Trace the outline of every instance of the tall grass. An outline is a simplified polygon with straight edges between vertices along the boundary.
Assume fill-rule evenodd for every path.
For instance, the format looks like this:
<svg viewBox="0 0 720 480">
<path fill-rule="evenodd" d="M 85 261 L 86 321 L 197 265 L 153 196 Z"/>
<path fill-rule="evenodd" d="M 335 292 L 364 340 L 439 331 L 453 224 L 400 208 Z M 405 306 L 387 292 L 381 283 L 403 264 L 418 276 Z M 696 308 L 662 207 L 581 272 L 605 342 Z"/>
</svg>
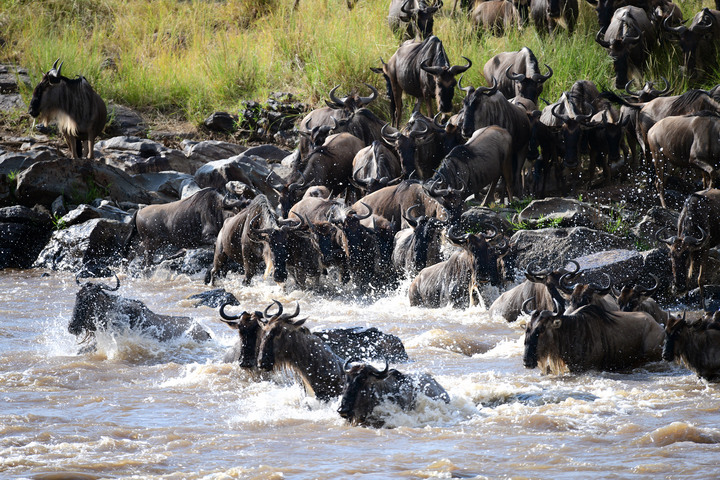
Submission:
<svg viewBox="0 0 720 480">
<path fill-rule="evenodd" d="M 310 104 L 320 104 L 332 87 L 340 83 L 342 93 L 369 83 L 384 91 L 384 81 L 369 69 L 390 58 L 399 44 L 387 26 L 388 0 L 362 0 L 349 12 L 343 0 L 301 0 L 299 10 L 292 11 L 293 0 L 178 1 L 102 0 L 0 0 L 0 61 L 17 63 L 28 68 L 34 82 L 59 58 L 63 58 L 65 75 L 83 74 L 104 98 L 149 112 L 176 113 L 196 123 L 214 110 L 236 110 L 244 99 L 263 101 L 271 91 L 289 91 Z M 591 79 L 603 88 L 613 86 L 612 64 L 605 50 L 593 41 L 598 22 L 594 12 L 584 0 L 575 34 L 568 36 L 564 31 L 542 37 L 531 25 L 498 38 L 475 31 L 464 14 L 449 15 L 450 1 L 436 19 L 435 32 L 443 41 L 452 63 L 464 64 L 463 55 L 473 60 L 473 66 L 463 80 L 466 85 L 483 85 L 482 67 L 486 61 L 498 52 L 530 47 L 541 62 L 549 64 L 555 72 L 541 96 L 553 101 L 577 79 Z M 678 57 L 671 49 L 658 49 L 653 56 L 647 76 L 648 80 L 666 76 L 680 91 L 687 87 L 677 67 Z M 687 19 L 709 2 L 692 0 L 679 3 Z M 706 80 L 706 87 L 720 82 L 720 74 Z"/>
</svg>

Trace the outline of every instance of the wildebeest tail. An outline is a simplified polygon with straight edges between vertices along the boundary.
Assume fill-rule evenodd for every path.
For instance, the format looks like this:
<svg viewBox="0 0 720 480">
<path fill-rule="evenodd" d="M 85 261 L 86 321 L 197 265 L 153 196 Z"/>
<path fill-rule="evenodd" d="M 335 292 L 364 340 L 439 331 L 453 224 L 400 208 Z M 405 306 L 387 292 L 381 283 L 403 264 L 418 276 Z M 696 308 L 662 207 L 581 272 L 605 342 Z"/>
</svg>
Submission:
<svg viewBox="0 0 720 480">
<path fill-rule="evenodd" d="M 134 212 L 130 223 L 132 228 L 130 232 L 123 242 L 122 253 L 123 257 L 127 259 L 129 252 L 131 243 L 133 239 L 137 234 L 136 218 L 138 213 L 139 209 Z"/>
</svg>

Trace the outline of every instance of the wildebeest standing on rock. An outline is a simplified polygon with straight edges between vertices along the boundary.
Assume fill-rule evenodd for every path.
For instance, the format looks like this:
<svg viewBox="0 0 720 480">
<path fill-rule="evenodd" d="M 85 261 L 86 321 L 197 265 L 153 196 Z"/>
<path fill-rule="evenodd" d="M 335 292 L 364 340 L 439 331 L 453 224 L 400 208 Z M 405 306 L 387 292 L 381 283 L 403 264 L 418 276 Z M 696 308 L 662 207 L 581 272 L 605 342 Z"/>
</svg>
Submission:
<svg viewBox="0 0 720 480">
<path fill-rule="evenodd" d="M 444 113 L 452 112 L 452 101 L 456 84 L 455 76 L 464 72 L 470 68 L 472 64 L 470 60 L 464 57 L 468 64 L 464 66 L 451 66 L 441 41 L 435 36 L 431 36 L 419 43 L 411 41 L 404 42 L 382 68 L 373 68 L 374 73 L 382 73 L 387 82 L 393 126 L 398 127 L 401 121 L 402 109 L 402 92 L 417 98 L 419 104 L 425 103 L 428 117 L 432 117 L 434 112 L 432 105 L 433 98 L 436 102 L 438 111 Z"/>
<path fill-rule="evenodd" d="M 636 367 L 648 362 L 661 360 L 664 333 L 662 327 L 646 312 L 608 312 L 596 305 L 587 305 L 568 315 L 549 310 L 533 311 L 525 333 L 523 363 L 526 368 L 534 368 L 539 365 L 543 373 L 562 374 L 566 369 L 574 373 L 593 369 L 602 370 L 624 370 Z"/>
<path fill-rule="evenodd" d="M 709 189 L 691 194 L 686 200 L 678 220 L 676 235 L 663 239 L 663 229 L 656 234 L 657 239 L 669 245 L 672 265 L 674 286 L 678 292 L 684 292 L 688 287 L 688 281 L 697 282 L 701 292 L 701 298 L 704 298 L 703 292 L 705 272 L 705 267 L 710 249 L 720 244 L 720 197 L 720 189 Z"/>
<path fill-rule="evenodd" d="M 151 265 L 156 251 L 165 246 L 172 245 L 180 249 L 185 248 L 195 248 L 206 244 L 213 245 L 226 218 L 232 215 L 231 208 L 240 208 L 247 204 L 246 200 L 230 200 L 211 188 L 205 188 L 184 199 L 165 204 L 149 205 L 140 209 L 135 216 L 135 229 L 145 250 L 145 266 Z"/>
<path fill-rule="evenodd" d="M 82 158 L 84 148 L 88 158 L 94 158 L 94 148 L 95 138 L 99 136 L 104 129 L 107 118 L 107 110 L 104 101 L 93 89 L 84 77 L 80 76 L 74 79 L 70 79 L 61 75 L 62 61 L 58 67 L 59 58 L 34 89 L 29 108 L 29 114 L 43 123 L 47 126 L 51 122 L 57 122 L 59 131 L 67 143 L 73 158 Z"/>
<path fill-rule="evenodd" d="M 119 279 L 115 275 L 116 283 L 115 287 L 111 287 L 105 284 L 88 282 L 83 284 L 77 294 L 71 320 L 68 326 L 69 333 L 76 335 L 86 335 L 87 339 L 99 329 L 105 329 L 113 327 L 137 329 L 161 341 L 167 341 L 186 335 L 197 341 L 205 341 L 211 338 L 209 333 L 199 324 L 189 317 L 183 317 L 157 314 L 153 312 L 141 301 L 129 299 L 106 292 L 119 290 L 120 284 Z M 76 281 L 80 286 L 80 281 L 76 277 Z"/>
<path fill-rule="evenodd" d="M 664 360 L 669 361 L 677 360 L 687 366 L 703 379 L 717 381 L 720 376 L 720 323 L 712 318 L 700 319 L 693 322 L 689 322 L 684 318 L 671 317 L 665 329 L 666 336 L 662 354 Z"/>
<path fill-rule="evenodd" d="M 363 363 L 356 363 L 346 362 L 344 366 L 347 378 L 342 394 L 341 402 L 338 413 L 354 425 L 363 425 L 379 427 L 385 423 L 383 419 L 373 415 L 374 409 L 384 401 L 391 402 L 398 405 L 402 410 L 409 411 L 415 408 L 418 395 L 421 393 L 434 400 L 441 400 L 446 403 L 450 403 L 450 397 L 441 385 L 429 374 L 413 375 L 404 374 L 395 369 L 389 369 L 387 362 L 384 370 L 380 371 L 371 365 Z"/>
</svg>

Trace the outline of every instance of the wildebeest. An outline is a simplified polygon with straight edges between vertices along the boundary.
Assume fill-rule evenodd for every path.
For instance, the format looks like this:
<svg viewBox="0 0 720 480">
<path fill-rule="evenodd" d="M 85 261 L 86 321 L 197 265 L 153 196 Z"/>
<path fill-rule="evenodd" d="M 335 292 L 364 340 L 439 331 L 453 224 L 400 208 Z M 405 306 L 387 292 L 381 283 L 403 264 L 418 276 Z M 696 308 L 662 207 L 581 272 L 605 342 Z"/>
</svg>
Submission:
<svg viewBox="0 0 720 480">
<path fill-rule="evenodd" d="M 422 393 L 432 400 L 441 400 L 446 403 L 450 403 L 450 397 L 441 385 L 429 374 L 410 375 L 402 373 L 395 369 L 389 369 L 387 362 L 384 370 L 380 371 L 371 365 L 357 362 L 352 363 L 348 361 L 344 366 L 347 377 L 338 411 L 341 417 L 356 425 L 365 425 L 379 427 L 385 423 L 383 419 L 373 414 L 375 408 L 383 402 L 390 402 L 398 405 L 402 410 L 409 411 L 415 408 L 418 394 Z"/>
<path fill-rule="evenodd" d="M 530 5 L 530 15 L 537 29 L 541 34 L 549 32 L 553 33 L 558 25 L 566 27 L 570 35 L 573 31 L 577 20 L 579 10 L 577 0 L 531 0 Z"/>
<path fill-rule="evenodd" d="M 230 209 L 244 206 L 247 202 L 243 200 L 229 200 L 212 188 L 205 188 L 186 198 L 165 204 L 149 205 L 140 209 L 135 216 L 135 229 L 145 250 L 145 266 L 152 264 L 155 252 L 162 247 L 173 245 L 179 249 L 186 248 L 194 248 L 207 244 L 213 245 L 225 219 L 233 214 Z"/>
<path fill-rule="evenodd" d="M 522 19 L 519 11 L 511 1 L 505 0 L 495 0 L 493 1 L 484 1 L 477 4 L 470 15 L 471 22 L 477 26 L 491 32 L 497 36 L 502 36 L 504 32 L 513 28 L 520 29 L 522 26 Z"/>
<path fill-rule="evenodd" d="M 480 206 L 484 206 L 493 199 L 496 187 L 500 179 L 504 180 L 507 193 L 508 202 L 512 202 L 514 179 L 513 174 L 512 153 L 514 140 L 506 129 L 494 125 L 476 130 L 465 144 L 457 146 L 451 150 L 443 160 L 431 181 L 442 178 L 446 179 L 449 188 L 461 189 L 463 185 L 466 195 L 474 194 L 478 200 L 483 188 L 489 187 Z"/>
<path fill-rule="evenodd" d="M 434 15 L 444 5 L 441 0 L 434 4 L 425 0 L 391 0 L 389 9 L 388 22 L 391 29 L 394 33 L 398 34 L 405 40 L 417 38 L 424 39 L 431 35 L 433 31 Z"/>
<path fill-rule="evenodd" d="M 527 266 L 525 273 L 526 280 L 514 288 L 503 293 L 494 301 L 489 310 L 490 316 L 500 316 L 509 322 L 515 321 L 523 310 L 523 304 L 530 299 L 534 310 L 549 310 L 554 308 L 553 299 L 557 303 L 560 314 L 564 312 L 565 301 L 558 289 L 559 279 L 566 273 L 579 271 L 579 264 L 572 259 L 569 263 L 573 264 L 574 270 L 568 270 L 564 268 L 556 270 L 547 270 L 539 271 L 534 269 L 532 264 Z"/>
<path fill-rule="evenodd" d="M 663 207 L 667 207 L 664 194 L 665 180 L 665 169 L 668 164 L 681 168 L 694 167 L 700 170 L 702 174 L 704 188 L 712 188 L 716 170 L 720 164 L 720 144 L 717 140 L 720 136 L 720 114 L 713 112 L 704 111 L 699 113 L 681 116 L 667 117 L 657 122 L 648 132 L 647 140 L 655 167 L 656 175 L 655 184 Z"/>
<path fill-rule="evenodd" d="M 645 11 L 639 7 L 626 6 L 616 10 L 608 27 L 605 31 L 601 30 L 596 34 L 596 41 L 603 47 L 608 49 L 608 53 L 613 61 L 613 66 L 615 73 L 615 88 L 623 88 L 627 83 L 629 78 L 640 78 L 650 51 L 654 45 L 656 40 L 655 31 L 651 22 Z"/>
<path fill-rule="evenodd" d="M 375 328 L 353 327 L 355 328 L 338 328 L 316 331 L 312 333 L 321 339 L 336 354 L 344 358 L 351 356 L 369 360 L 385 358 L 400 362 L 408 361 L 408 357 L 402 342 L 397 336 L 384 333 Z M 268 312 L 274 305 L 278 305 L 278 312 L 274 315 L 281 315 L 283 310 L 282 304 L 275 301 L 263 311 L 248 312 L 244 311 L 238 315 L 229 314 L 224 311 L 228 304 L 223 304 L 220 308 L 219 313 L 222 321 L 232 328 L 238 331 L 239 337 L 238 341 L 226 354 L 224 358 L 225 363 L 238 362 L 242 368 L 256 368 L 260 342 L 263 332 L 262 328 L 268 317 Z"/>
<path fill-rule="evenodd" d="M 82 158 L 84 148 L 88 159 L 94 158 L 94 141 L 103 131 L 107 118 L 107 110 L 104 101 L 93 89 L 85 78 L 80 76 L 74 79 L 70 79 L 61 75 L 62 61 L 58 67 L 58 59 L 35 87 L 29 108 L 29 114 L 47 126 L 50 122 L 56 122 L 60 133 L 68 144 L 72 158 Z"/>
<path fill-rule="evenodd" d="M 387 63 L 382 62 L 382 68 L 372 68 L 374 72 L 383 74 L 388 85 L 388 93 L 393 122 L 393 126 L 398 127 L 401 121 L 402 109 L 402 96 L 403 92 L 418 99 L 419 104 L 425 103 L 428 116 L 432 117 L 434 112 L 431 101 L 436 100 L 438 112 L 449 113 L 452 109 L 452 101 L 456 84 L 455 76 L 464 72 L 470 68 L 472 64 L 470 60 L 464 57 L 468 64 L 464 66 L 451 66 L 441 41 L 435 36 L 431 36 L 421 42 L 406 41 L 400 46 Z"/>
<path fill-rule="evenodd" d="M 384 187 L 389 185 L 392 181 L 399 182 L 401 174 L 401 167 L 400 162 L 394 153 L 380 141 L 373 141 L 373 143 L 357 152 L 353 160 L 353 165 L 352 182 L 357 188 L 366 193 L 370 193 Z"/>
<path fill-rule="evenodd" d="M 264 327 L 259 347 L 257 366 L 262 370 L 268 371 L 274 369 L 291 368 L 299 374 L 308 393 L 314 394 L 319 400 L 326 401 L 339 395 L 342 391 L 345 380 L 345 376 L 343 359 L 337 355 L 319 338 L 303 326 L 305 320 L 293 320 L 299 313 L 299 304 L 293 314 L 282 314 L 282 308 L 269 319 Z"/>
<path fill-rule="evenodd" d="M 498 89 L 506 98 L 521 97 L 531 100 L 536 104 L 543 89 L 543 85 L 553 74 L 552 69 L 546 64 L 548 71 L 545 75 L 541 74 L 537 59 L 532 51 L 524 46 L 521 50 L 517 51 L 499 53 L 486 62 L 483 69 L 484 76 L 488 84 L 492 84 L 495 78 L 498 83 Z"/>
<path fill-rule="evenodd" d="M 461 88 L 467 93 L 463 101 L 462 118 L 462 134 L 469 139 L 477 129 L 493 125 L 506 129 L 512 137 L 512 173 L 514 192 L 520 193 L 520 174 L 526 158 L 530 135 L 530 123 L 526 111 L 523 107 L 510 103 L 498 90 L 497 80 L 493 78 L 493 87 L 480 87 L 476 89 L 471 86 Z"/>
<path fill-rule="evenodd" d="M 119 290 L 120 284 L 119 279 L 115 275 L 116 283 L 114 287 L 100 283 L 87 282 L 82 285 L 76 277 L 76 281 L 81 287 L 77 293 L 71 319 L 68 326 L 68 332 L 76 336 L 85 335 L 85 339 L 90 338 L 99 329 L 106 329 L 127 328 L 139 331 L 160 341 L 168 341 L 185 335 L 196 341 L 205 341 L 211 338 L 209 332 L 190 317 L 185 317 L 157 314 L 153 312 L 141 301 L 122 297 L 107 292 Z"/>
<path fill-rule="evenodd" d="M 447 224 L 443 221 L 431 216 L 422 215 L 414 216 L 413 211 L 420 205 L 414 205 L 407 210 L 404 217 L 411 227 L 396 232 L 393 251 L 393 264 L 397 270 L 415 274 L 424 268 L 442 261 L 441 247 L 442 231 Z"/>
<path fill-rule="evenodd" d="M 311 242 L 305 242 L 295 236 L 293 248 L 288 248 L 287 236 L 296 234 L 306 236 L 302 219 L 278 219 L 272 206 L 264 195 L 257 195 L 245 210 L 226 220 L 217 236 L 213 266 L 205 276 L 206 283 L 213 283 L 216 276 L 224 274 L 229 260 L 242 264 L 244 273 L 243 284 L 249 285 L 253 277 L 260 272 L 261 268 L 272 269 L 275 282 L 285 282 L 288 274 L 287 265 L 298 266 L 305 265 L 307 276 L 316 276 L 319 268 L 319 254 Z M 305 278 L 294 271 L 295 280 L 302 284 Z"/>
<path fill-rule="evenodd" d="M 569 314 L 560 314 L 555 311 L 533 311 L 525 332 L 523 362 L 525 368 L 534 368 L 539 365 L 542 373 L 562 374 L 566 369 L 573 373 L 594 369 L 601 370 L 626 370 L 648 362 L 660 360 L 664 333 L 662 327 L 646 312 L 609 312 L 596 305 L 587 305 Z"/>
<path fill-rule="evenodd" d="M 678 221 L 676 235 L 663 239 L 662 230 L 657 233 L 656 237 L 670 246 L 670 255 L 672 266 L 674 287 L 679 292 L 684 292 L 688 288 L 688 281 L 695 283 L 700 287 L 702 299 L 705 282 L 705 267 L 710 249 L 720 244 L 720 224 L 717 220 L 720 213 L 720 189 L 708 189 L 691 194 L 686 199 Z"/>
<path fill-rule="evenodd" d="M 366 84 L 373 94 L 365 98 L 354 92 L 344 97 L 338 97 L 335 93 L 339 86 L 335 86 L 329 93 L 330 102 L 326 100 L 326 106 L 313 110 L 303 118 L 298 126 L 298 130 L 301 135 L 299 145 L 299 151 L 300 161 L 295 167 L 298 171 L 302 171 L 306 164 L 305 159 L 312 147 L 322 145 L 324 139 L 338 123 L 350 117 L 353 112 L 366 106 L 378 97 L 378 92 L 372 85 Z M 322 142 L 317 138 L 321 134 Z"/>
<path fill-rule="evenodd" d="M 693 79 L 700 79 L 709 74 L 717 67 L 718 44 L 720 40 L 720 11 L 704 8 L 694 16 L 689 27 L 682 25 L 675 27 L 670 26 L 671 17 L 666 18 L 663 23 L 664 28 L 676 35 L 683 54 L 685 73 Z"/>
<path fill-rule="evenodd" d="M 578 270 L 566 273 L 560 277 L 558 284 L 558 288 L 564 293 L 569 296 L 569 301 L 565 313 L 571 313 L 586 305 L 593 304 L 598 306 L 607 311 L 619 311 L 620 309 L 615 299 L 610 294 L 612 287 L 612 282 L 609 275 L 604 274 L 607 280 L 607 285 L 592 282 L 584 283 L 579 282 L 573 284 L 567 283 L 584 273 Z"/>
<path fill-rule="evenodd" d="M 683 314 L 683 318 L 678 318 L 671 316 L 665 329 L 665 341 L 662 353 L 663 359 L 670 362 L 676 360 L 688 367 L 700 377 L 707 380 L 717 381 L 720 373 L 720 322 L 713 319 L 700 319 L 693 322 L 688 322 Z"/>
<path fill-rule="evenodd" d="M 643 311 L 650 314 L 659 324 L 666 325 L 669 318 L 669 313 L 661 308 L 651 296 L 652 294 L 656 292 L 659 286 L 659 280 L 656 275 L 650 274 L 654 281 L 653 287 L 645 287 L 638 283 L 623 286 L 619 292 L 613 287 L 613 293 L 617 298 L 618 305 L 622 311 Z"/>
<path fill-rule="evenodd" d="M 447 238 L 463 249 L 453 253 L 447 260 L 425 268 L 416 277 L 411 284 L 408 293 L 411 305 L 437 308 L 450 304 L 455 308 L 464 308 L 475 303 L 475 295 L 480 284 L 488 282 L 492 285 L 498 285 L 503 281 L 499 261 L 507 253 L 508 247 L 506 240 L 499 246 L 492 245 L 488 242 L 496 237 L 498 231 L 490 225 L 483 227 L 492 233 L 469 234 L 459 235 L 454 226 L 448 230 Z"/>
</svg>

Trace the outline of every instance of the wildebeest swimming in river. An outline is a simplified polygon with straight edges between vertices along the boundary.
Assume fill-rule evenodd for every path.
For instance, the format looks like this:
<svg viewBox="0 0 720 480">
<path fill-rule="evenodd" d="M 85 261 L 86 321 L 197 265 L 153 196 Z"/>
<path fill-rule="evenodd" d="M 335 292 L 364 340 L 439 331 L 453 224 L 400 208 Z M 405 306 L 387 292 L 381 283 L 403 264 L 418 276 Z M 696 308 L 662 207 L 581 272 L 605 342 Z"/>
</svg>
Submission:
<svg viewBox="0 0 720 480">
<path fill-rule="evenodd" d="M 119 279 L 115 275 L 116 285 L 112 287 L 106 284 L 88 282 L 82 285 L 80 290 L 76 295 L 76 300 L 71 319 L 68 326 L 68 332 L 76 336 L 85 335 L 83 342 L 92 337 L 98 329 L 127 328 L 139 331 L 160 341 L 167 341 L 185 335 L 197 341 L 205 341 L 211 338 L 209 332 L 191 318 L 157 314 L 153 312 L 141 301 L 125 298 L 107 292 L 118 290 L 120 285 Z M 77 278 L 76 283 L 81 284 Z"/>
</svg>

